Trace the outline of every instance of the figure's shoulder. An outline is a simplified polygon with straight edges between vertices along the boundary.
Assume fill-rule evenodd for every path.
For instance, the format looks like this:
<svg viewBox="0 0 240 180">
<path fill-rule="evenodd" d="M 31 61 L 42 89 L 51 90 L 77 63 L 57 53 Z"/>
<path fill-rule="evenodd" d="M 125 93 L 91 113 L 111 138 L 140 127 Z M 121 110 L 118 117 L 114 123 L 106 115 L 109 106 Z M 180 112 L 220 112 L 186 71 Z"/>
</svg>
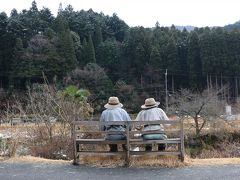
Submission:
<svg viewBox="0 0 240 180">
<path fill-rule="evenodd" d="M 122 108 L 118 108 L 119 110 L 120 111 L 124 113 L 128 113 L 127 112 L 126 110 Z"/>
<path fill-rule="evenodd" d="M 164 110 L 158 107 L 154 108 L 159 111 L 163 111 Z"/>
<path fill-rule="evenodd" d="M 147 110 L 142 110 L 138 112 L 138 116 L 139 116 L 143 115 L 146 111 Z"/>
<path fill-rule="evenodd" d="M 102 111 L 102 115 L 107 113 L 108 111 L 108 109 L 106 109 Z"/>
<path fill-rule="evenodd" d="M 164 112 L 161 108 L 157 107 L 153 107 L 155 108 L 151 108 L 145 111 L 149 112 L 147 113 L 160 113 Z"/>
<path fill-rule="evenodd" d="M 158 107 L 158 112 L 162 115 L 166 117 L 167 117 L 166 113 L 163 109 L 159 108 Z"/>
<path fill-rule="evenodd" d="M 124 109 L 122 108 L 118 108 L 122 111 L 128 112 Z"/>
</svg>

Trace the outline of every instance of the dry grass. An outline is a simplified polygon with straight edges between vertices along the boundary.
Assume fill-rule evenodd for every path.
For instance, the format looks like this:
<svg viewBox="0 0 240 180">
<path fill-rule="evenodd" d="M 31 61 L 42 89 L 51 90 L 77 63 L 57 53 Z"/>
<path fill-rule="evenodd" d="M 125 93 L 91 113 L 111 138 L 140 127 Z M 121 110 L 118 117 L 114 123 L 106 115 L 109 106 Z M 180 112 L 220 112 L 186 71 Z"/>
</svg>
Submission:
<svg viewBox="0 0 240 180">
<path fill-rule="evenodd" d="M 149 155 L 145 155 L 143 156 L 139 156 L 131 157 L 130 166 L 131 167 L 164 167 L 171 168 L 182 167 L 187 165 L 187 163 L 183 163 L 175 156 L 165 156 Z M 112 167 L 110 168 L 125 166 L 125 164 L 124 157 L 119 155 L 120 156 L 85 156 L 80 158 L 80 164 L 83 164 L 96 167 Z"/>
<path fill-rule="evenodd" d="M 176 157 L 166 156 L 139 156 L 137 157 L 133 157 L 131 163 L 130 162 L 130 167 L 142 168 L 145 167 L 160 167 L 173 168 L 189 166 L 200 166 L 223 165 L 233 165 L 240 164 L 240 158 L 220 158 L 198 159 L 192 159 L 188 157 L 185 158 L 185 162 L 183 163 L 179 161 Z M 81 164 L 93 167 L 104 168 L 114 168 L 121 167 L 125 165 L 124 160 L 121 156 L 85 156 L 80 159 Z M 59 160 L 53 160 L 30 156 L 19 156 L 11 158 L 5 159 L 7 158 L 0 157 L 0 162 L 14 163 L 19 162 L 29 163 L 44 164 L 71 164 L 72 162 L 73 161 Z"/>
<path fill-rule="evenodd" d="M 232 164 L 233 165 L 240 164 L 240 158 L 217 158 L 201 159 L 190 159 L 190 158 L 185 161 L 191 166 L 200 166 L 217 165 L 228 165 Z"/>
<path fill-rule="evenodd" d="M 15 156 L 15 157 L 4 159 L 5 158 L 0 159 L 0 161 L 2 161 L 10 163 L 21 162 L 41 164 L 41 163 L 48 164 L 67 164 L 71 163 L 71 161 L 61 160 L 56 160 L 46 159 L 38 157 L 28 156 Z"/>
<path fill-rule="evenodd" d="M 118 156 L 88 156 L 80 157 L 80 164 L 82 164 L 94 167 L 109 168 L 120 167 L 125 166 L 125 162 L 123 157 L 120 155 L 116 155 Z"/>
<path fill-rule="evenodd" d="M 167 156 L 149 155 L 145 155 L 143 156 L 139 156 L 133 157 L 131 163 L 131 167 L 159 167 L 172 168 L 183 167 L 187 165 L 187 163 L 186 162 L 182 162 L 177 158 L 179 157 L 173 156 Z"/>
</svg>

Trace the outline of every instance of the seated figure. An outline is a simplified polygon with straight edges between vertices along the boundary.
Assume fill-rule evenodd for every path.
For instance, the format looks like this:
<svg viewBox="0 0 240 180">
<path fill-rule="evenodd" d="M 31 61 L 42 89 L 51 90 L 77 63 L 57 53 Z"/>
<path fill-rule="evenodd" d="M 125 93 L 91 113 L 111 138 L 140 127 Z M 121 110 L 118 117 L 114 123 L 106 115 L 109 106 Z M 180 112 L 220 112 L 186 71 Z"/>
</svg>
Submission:
<svg viewBox="0 0 240 180">
<path fill-rule="evenodd" d="M 169 119 L 164 111 L 160 108 L 158 108 L 158 106 L 160 103 L 161 102 L 156 102 L 154 98 L 148 98 L 145 100 L 145 104 L 141 106 L 141 110 L 142 109 L 138 114 L 136 118 L 137 121 L 145 121 L 164 120 L 169 120 Z M 143 134 L 142 137 L 143 139 L 148 140 L 162 140 L 167 139 L 167 136 L 163 133 L 159 133 L 157 134 Z M 164 128 L 162 124 L 148 124 L 150 125 L 146 125 L 143 127 L 143 131 L 152 131 L 157 130 L 164 131 Z M 158 146 L 158 150 L 160 151 L 165 150 L 166 146 L 165 144 L 159 144 Z M 147 151 L 151 151 L 152 150 L 152 146 L 151 144 L 147 144 L 145 147 L 146 152 Z"/>
<path fill-rule="evenodd" d="M 120 100 L 116 97 L 110 97 L 107 104 L 106 103 L 104 107 L 107 109 L 102 112 L 100 119 L 101 122 L 116 121 L 131 121 L 131 120 L 127 112 L 122 108 L 124 106 L 118 101 Z M 122 131 L 124 132 L 126 127 L 125 127 L 121 125 L 110 125 L 104 126 L 104 125 L 99 128 L 103 131 Z M 125 140 L 126 138 L 125 134 L 124 133 L 121 133 L 117 134 L 107 134 L 106 139 L 109 140 Z M 117 152 L 118 150 L 117 144 L 109 144 L 110 150 L 110 152 Z M 126 150 L 126 146 L 122 144 L 123 150 Z"/>
</svg>

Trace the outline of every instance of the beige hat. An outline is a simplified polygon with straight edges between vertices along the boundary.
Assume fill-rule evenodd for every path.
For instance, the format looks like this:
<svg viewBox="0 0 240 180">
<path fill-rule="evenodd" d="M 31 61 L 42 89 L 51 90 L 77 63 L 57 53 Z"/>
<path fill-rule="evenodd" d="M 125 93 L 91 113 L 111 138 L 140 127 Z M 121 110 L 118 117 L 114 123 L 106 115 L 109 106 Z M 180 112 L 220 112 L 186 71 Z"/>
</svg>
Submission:
<svg viewBox="0 0 240 180">
<path fill-rule="evenodd" d="M 145 100 L 145 104 L 141 106 L 142 109 L 146 109 L 156 107 L 160 104 L 160 102 L 156 102 L 154 98 L 148 98 Z"/>
<path fill-rule="evenodd" d="M 118 97 L 109 97 L 108 102 L 108 103 L 103 106 L 108 109 L 112 109 L 120 107 L 123 107 L 123 104 L 120 103 Z"/>
</svg>

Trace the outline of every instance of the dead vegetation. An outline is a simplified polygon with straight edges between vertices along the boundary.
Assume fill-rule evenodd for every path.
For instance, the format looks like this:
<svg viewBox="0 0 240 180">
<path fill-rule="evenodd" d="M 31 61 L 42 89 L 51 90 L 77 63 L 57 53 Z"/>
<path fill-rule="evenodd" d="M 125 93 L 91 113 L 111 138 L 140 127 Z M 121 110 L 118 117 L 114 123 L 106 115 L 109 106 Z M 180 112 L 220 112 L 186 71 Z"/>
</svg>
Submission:
<svg viewBox="0 0 240 180">
<path fill-rule="evenodd" d="M 71 136 L 71 122 L 76 118 L 89 116 L 92 110 L 88 103 L 85 107 L 81 101 L 76 101 L 75 96 L 61 96 L 54 87 L 44 85 L 34 87 L 29 93 L 29 100 L 26 106 L 17 101 L 15 105 L 8 109 L 7 114 L 10 117 L 21 114 L 32 114 L 37 121 L 33 123 L 29 123 L 13 126 L 5 124 L 0 124 L 0 133 L 8 135 L 12 137 L 6 142 L 7 150 L 4 154 L 8 156 L 23 155 L 31 155 L 37 157 L 41 157 L 53 159 L 72 159 L 73 153 L 73 146 Z M 230 121 L 226 121 L 216 117 L 213 119 L 209 117 L 206 122 L 203 118 L 209 114 L 206 109 L 200 109 L 205 115 L 194 113 L 193 107 L 201 107 L 202 104 L 211 106 L 217 105 L 215 99 L 210 103 L 203 102 L 198 105 L 191 106 L 191 102 L 181 108 L 189 107 L 193 113 L 191 116 L 189 114 L 184 117 L 185 141 L 186 152 L 189 157 L 194 158 L 232 158 L 240 157 L 240 120 Z M 188 158 L 185 163 L 181 163 L 176 157 L 166 156 L 135 156 L 130 163 L 132 167 L 142 167 L 146 166 L 155 167 L 181 167 L 199 161 Z M 80 159 L 80 163 L 92 166 L 105 167 L 111 167 L 124 166 L 124 157 L 118 156 L 114 157 L 96 156 L 85 156 Z M 201 139 L 201 144 L 196 143 L 196 127 L 198 127 L 199 138 Z M 59 120 L 56 122 L 51 122 L 49 118 L 53 116 Z M 107 149 L 107 145 L 98 148 Z M 197 118 L 197 125 L 194 117 Z M 211 162 L 206 160 L 201 162 Z"/>
<path fill-rule="evenodd" d="M 131 167 L 163 167 L 170 168 L 183 167 L 188 165 L 189 164 L 185 162 L 181 162 L 176 156 L 170 156 L 150 155 L 143 155 L 141 156 L 137 156 L 131 157 L 130 166 Z M 124 156 L 118 155 L 116 156 L 85 156 L 80 158 L 80 164 L 89 165 L 89 166 L 98 167 L 119 167 L 127 165 L 125 163 Z"/>
<path fill-rule="evenodd" d="M 6 113 L 6 119 L 16 116 L 27 117 L 31 114 L 32 122 L 21 125 L 5 128 L 1 127 L 5 133 L 9 134 L 10 138 L 8 139 L 6 144 L 8 151 L 5 155 L 14 156 L 19 149 L 23 150 L 27 147 L 27 154 L 53 159 L 73 159 L 72 123 L 78 118 L 89 116 L 92 111 L 92 109 L 87 102 L 87 91 L 79 89 L 73 86 L 71 86 L 62 91 L 57 91 L 55 87 L 45 84 L 42 85 L 36 84 L 28 91 L 28 98 L 24 102 L 16 100 L 15 104 L 7 109 Z"/>
<path fill-rule="evenodd" d="M 0 159 L 0 161 L 11 163 L 21 162 L 28 163 L 45 164 L 67 164 L 71 163 L 71 161 L 63 160 L 58 160 L 48 159 L 37 157 L 31 156 L 27 155 L 29 156 L 17 156 L 9 158 L 4 158 Z"/>
<path fill-rule="evenodd" d="M 194 159 L 187 157 L 186 158 L 185 162 L 183 163 L 179 161 L 174 157 L 170 157 L 164 156 L 166 157 L 143 156 L 145 157 L 135 157 L 131 162 L 131 166 L 129 167 L 140 168 L 150 167 L 153 168 L 158 167 L 171 168 L 175 168 L 193 166 L 209 166 L 214 165 L 212 166 L 221 165 L 239 165 L 240 163 L 240 158 L 216 158 L 198 159 Z M 121 167 L 125 166 L 123 161 L 121 160 L 124 158 L 118 157 L 113 157 L 93 156 L 91 157 L 87 156 L 81 159 L 82 163 L 81 164 L 92 167 L 105 168 L 114 168 Z M 71 161 L 63 160 L 56 160 L 46 159 L 38 157 L 28 156 L 15 156 L 17 157 L 7 158 L 0 157 L 0 162 L 14 163 L 23 162 L 21 163 L 42 164 L 69 164 L 73 163 Z"/>
</svg>

